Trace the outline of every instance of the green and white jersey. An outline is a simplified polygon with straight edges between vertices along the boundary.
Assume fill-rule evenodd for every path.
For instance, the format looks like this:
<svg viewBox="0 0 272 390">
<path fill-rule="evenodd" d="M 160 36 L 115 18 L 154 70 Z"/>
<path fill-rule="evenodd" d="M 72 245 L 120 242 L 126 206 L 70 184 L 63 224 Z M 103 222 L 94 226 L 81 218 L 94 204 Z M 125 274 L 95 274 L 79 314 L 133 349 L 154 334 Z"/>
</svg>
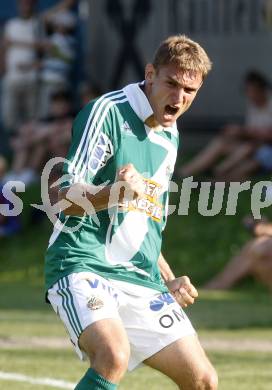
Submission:
<svg viewBox="0 0 272 390">
<path fill-rule="evenodd" d="M 167 291 L 158 269 L 158 259 L 161 249 L 161 235 L 166 222 L 167 212 L 169 182 L 174 169 L 178 144 L 178 134 L 176 126 L 155 131 L 146 126 L 145 121 L 153 112 L 146 96 L 138 84 L 130 84 L 121 90 L 109 93 L 90 103 L 79 113 L 74 122 L 72 132 L 72 143 L 67 157 L 68 163 L 64 165 L 65 187 L 77 182 L 93 183 L 95 186 L 114 183 L 117 169 L 130 162 L 145 178 L 146 189 L 144 198 L 124 203 L 121 208 L 114 208 L 97 212 L 95 219 L 89 216 L 79 217 L 66 217 L 62 214 L 60 218 L 66 228 L 80 225 L 75 231 L 65 232 L 55 228 L 50 240 L 46 256 L 45 272 L 47 289 L 53 285 L 58 279 L 74 272 L 94 272 L 106 278 L 114 279 L 148 287 L 161 291 Z"/>
</svg>

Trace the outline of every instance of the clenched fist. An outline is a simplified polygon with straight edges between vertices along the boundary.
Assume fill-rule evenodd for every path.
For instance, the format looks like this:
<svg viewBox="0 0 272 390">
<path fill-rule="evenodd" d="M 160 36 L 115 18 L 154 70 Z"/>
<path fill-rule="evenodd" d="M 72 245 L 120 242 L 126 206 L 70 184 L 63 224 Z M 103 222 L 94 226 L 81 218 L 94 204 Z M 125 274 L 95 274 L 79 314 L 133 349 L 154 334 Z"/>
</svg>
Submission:
<svg viewBox="0 0 272 390">
<path fill-rule="evenodd" d="M 175 298 L 179 305 L 183 307 L 187 307 L 189 304 L 193 304 L 196 297 L 197 298 L 198 297 L 198 293 L 196 289 L 191 283 L 189 277 L 185 276 L 183 276 L 172 280 L 166 283 L 169 290 Z"/>
<path fill-rule="evenodd" d="M 121 192 L 121 200 L 124 201 L 128 200 L 129 201 L 133 199 L 139 198 L 144 196 L 145 188 L 145 184 L 143 176 L 139 174 L 139 172 L 134 168 L 133 164 L 127 164 L 119 169 L 117 173 L 117 183 L 122 183 Z"/>
</svg>

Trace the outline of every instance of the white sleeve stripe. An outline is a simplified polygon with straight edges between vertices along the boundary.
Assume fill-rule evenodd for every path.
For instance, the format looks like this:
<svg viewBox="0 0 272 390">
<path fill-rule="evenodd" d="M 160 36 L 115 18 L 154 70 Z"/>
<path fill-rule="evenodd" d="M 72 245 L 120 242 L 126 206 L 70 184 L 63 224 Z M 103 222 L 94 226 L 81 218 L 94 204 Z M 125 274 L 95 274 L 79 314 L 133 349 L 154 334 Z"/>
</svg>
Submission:
<svg viewBox="0 0 272 390">
<path fill-rule="evenodd" d="M 118 100 L 109 102 L 109 103 L 106 108 L 102 115 L 99 123 L 96 130 L 94 135 L 90 141 L 88 148 L 87 154 L 87 158 L 85 164 L 83 164 L 81 171 L 79 174 L 80 177 L 84 177 L 85 173 L 86 175 L 86 170 L 88 169 L 89 157 L 91 153 L 91 151 L 95 143 L 97 143 L 100 131 L 100 129 L 106 116 L 107 115 L 110 108 L 117 103 L 122 103 L 127 101 L 127 98 L 125 97 L 122 99 Z"/>
<path fill-rule="evenodd" d="M 85 127 L 79 144 L 75 155 L 73 159 L 69 165 L 68 170 L 69 173 L 73 173 L 75 167 L 77 163 L 79 157 L 86 138 L 87 138 L 88 133 L 91 120 L 97 107 L 100 103 L 100 102 L 104 100 L 104 98 L 111 95 L 113 93 L 109 93 L 107 94 L 102 96 L 97 100 L 93 106 L 88 118 L 87 122 Z M 117 96 L 119 96 L 119 93 L 122 91 L 116 91 Z"/>
<path fill-rule="evenodd" d="M 88 129 L 88 133 L 86 137 L 86 141 L 79 160 L 74 170 L 75 174 L 79 175 L 80 170 L 82 170 L 82 166 L 88 162 L 88 156 L 89 152 L 95 141 L 101 127 L 108 112 L 110 107 L 115 103 L 111 104 L 111 100 L 107 98 L 105 98 L 102 102 L 97 111 L 93 119 L 92 119 L 90 128 Z M 124 96 L 123 94 L 119 94 L 119 95 L 113 97 L 115 98 L 120 97 L 120 98 Z"/>
</svg>

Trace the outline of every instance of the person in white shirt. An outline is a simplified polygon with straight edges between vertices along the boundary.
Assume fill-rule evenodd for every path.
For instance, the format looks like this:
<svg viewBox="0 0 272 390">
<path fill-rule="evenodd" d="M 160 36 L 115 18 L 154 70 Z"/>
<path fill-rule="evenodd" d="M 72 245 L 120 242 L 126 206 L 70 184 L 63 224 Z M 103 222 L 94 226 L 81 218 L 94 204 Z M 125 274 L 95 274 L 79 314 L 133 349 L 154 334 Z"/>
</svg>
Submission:
<svg viewBox="0 0 272 390">
<path fill-rule="evenodd" d="M 48 22 L 50 25 L 53 31 L 51 35 L 47 40 L 43 50 L 43 57 L 41 63 L 39 101 L 39 117 L 44 118 L 48 116 L 50 107 L 50 101 L 52 96 L 60 91 L 71 89 L 71 75 L 74 62 L 76 55 L 76 41 L 73 34 L 77 22 L 75 14 L 67 10 L 65 10 L 54 14 Z"/>
<path fill-rule="evenodd" d="M 18 6 L 18 16 L 8 20 L 4 27 L 3 41 L 4 45 L 4 65 L 5 71 L 3 79 L 2 96 L 2 117 L 4 128 L 7 130 L 16 131 L 17 127 L 23 123 L 36 117 L 37 111 L 38 77 L 39 60 L 38 55 L 45 45 L 43 30 L 43 24 L 57 12 L 68 9 L 74 5 L 77 0 L 62 0 L 54 6 L 42 13 L 36 14 L 35 11 L 38 0 L 17 0 Z"/>
<path fill-rule="evenodd" d="M 19 15 L 9 20 L 6 24 L 4 28 L 5 64 L 5 74 L 3 79 L 2 102 L 2 115 L 5 129 L 15 130 L 17 126 L 25 121 L 33 118 L 35 114 L 35 104 L 37 88 L 37 47 L 41 29 L 39 19 L 35 16 L 34 12 L 36 0 L 18 0 L 18 7 Z"/>
</svg>

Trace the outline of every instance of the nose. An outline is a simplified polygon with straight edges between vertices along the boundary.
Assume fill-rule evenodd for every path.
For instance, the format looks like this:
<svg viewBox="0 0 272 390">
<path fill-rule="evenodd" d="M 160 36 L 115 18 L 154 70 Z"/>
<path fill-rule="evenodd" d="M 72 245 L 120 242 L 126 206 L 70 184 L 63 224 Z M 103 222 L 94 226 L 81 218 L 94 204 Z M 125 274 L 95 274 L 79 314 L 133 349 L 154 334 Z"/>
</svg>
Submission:
<svg viewBox="0 0 272 390">
<path fill-rule="evenodd" d="M 176 104 L 184 103 L 185 93 L 184 94 L 184 89 L 182 88 L 177 88 L 174 93 L 173 98 L 173 103 Z"/>
</svg>

